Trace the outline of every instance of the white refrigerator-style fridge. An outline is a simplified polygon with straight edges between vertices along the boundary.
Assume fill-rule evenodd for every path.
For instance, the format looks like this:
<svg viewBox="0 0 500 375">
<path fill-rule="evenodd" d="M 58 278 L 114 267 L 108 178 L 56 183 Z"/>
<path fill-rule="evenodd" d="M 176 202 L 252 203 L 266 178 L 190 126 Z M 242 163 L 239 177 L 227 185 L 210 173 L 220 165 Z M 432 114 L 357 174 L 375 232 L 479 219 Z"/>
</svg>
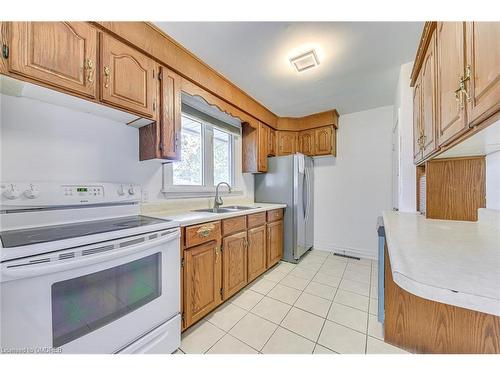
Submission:
<svg viewBox="0 0 500 375">
<path fill-rule="evenodd" d="M 314 227 L 313 212 L 314 171 L 312 158 L 299 153 L 292 155 L 268 158 L 268 173 L 255 175 L 255 202 L 268 203 L 282 203 L 287 205 L 284 216 L 284 243 L 283 260 L 296 263 L 305 252 L 312 248 Z"/>
</svg>

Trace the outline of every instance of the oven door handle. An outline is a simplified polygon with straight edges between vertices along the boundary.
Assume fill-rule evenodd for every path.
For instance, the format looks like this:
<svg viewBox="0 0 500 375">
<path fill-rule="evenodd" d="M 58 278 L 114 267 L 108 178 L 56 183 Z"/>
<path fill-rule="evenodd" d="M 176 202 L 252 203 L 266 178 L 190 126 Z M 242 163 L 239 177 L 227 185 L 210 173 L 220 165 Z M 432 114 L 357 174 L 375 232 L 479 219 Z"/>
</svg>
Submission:
<svg viewBox="0 0 500 375">
<path fill-rule="evenodd" d="M 133 254 L 171 241 L 180 238 L 180 231 L 176 230 L 173 232 L 165 235 L 155 240 L 147 241 L 138 245 L 126 247 L 103 253 L 92 255 L 79 256 L 73 260 L 68 260 L 52 262 L 37 264 L 31 264 L 21 265 L 14 267 L 10 267 L 6 264 L 3 265 L 1 271 L 1 277 L 0 281 L 3 282 L 23 278 L 39 276 L 44 274 L 60 272 L 75 268 L 79 268 L 97 263 L 107 262 L 115 259 Z"/>
</svg>

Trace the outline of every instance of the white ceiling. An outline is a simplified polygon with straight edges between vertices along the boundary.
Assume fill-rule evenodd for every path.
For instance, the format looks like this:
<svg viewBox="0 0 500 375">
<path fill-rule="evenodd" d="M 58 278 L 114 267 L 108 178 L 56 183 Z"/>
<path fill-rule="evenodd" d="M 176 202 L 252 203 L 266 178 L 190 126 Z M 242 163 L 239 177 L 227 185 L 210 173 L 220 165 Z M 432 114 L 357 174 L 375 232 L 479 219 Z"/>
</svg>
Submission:
<svg viewBox="0 0 500 375">
<path fill-rule="evenodd" d="M 336 108 L 342 114 L 355 112 L 393 103 L 400 65 L 412 60 L 415 56 L 423 24 L 419 22 L 154 22 L 157 26 L 213 68 L 279 116 L 301 116 Z M 320 60 L 320 67 L 297 74 L 288 59 L 311 48 L 315 46 Z"/>
</svg>

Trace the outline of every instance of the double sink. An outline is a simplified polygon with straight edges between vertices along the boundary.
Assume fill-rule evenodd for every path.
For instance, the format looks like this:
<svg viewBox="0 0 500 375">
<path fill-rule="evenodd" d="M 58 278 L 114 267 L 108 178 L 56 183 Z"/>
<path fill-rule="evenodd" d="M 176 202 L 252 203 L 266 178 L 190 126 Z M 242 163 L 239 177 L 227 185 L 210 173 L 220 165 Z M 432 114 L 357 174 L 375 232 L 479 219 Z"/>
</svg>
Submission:
<svg viewBox="0 0 500 375">
<path fill-rule="evenodd" d="M 191 210 L 194 212 L 202 212 L 218 214 L 219 213 L 229 213 L 242 211 L 254 209 L 260 207 L 239 206 L 225 206 L 227 207 L 212 208 Z"/>
</svg>

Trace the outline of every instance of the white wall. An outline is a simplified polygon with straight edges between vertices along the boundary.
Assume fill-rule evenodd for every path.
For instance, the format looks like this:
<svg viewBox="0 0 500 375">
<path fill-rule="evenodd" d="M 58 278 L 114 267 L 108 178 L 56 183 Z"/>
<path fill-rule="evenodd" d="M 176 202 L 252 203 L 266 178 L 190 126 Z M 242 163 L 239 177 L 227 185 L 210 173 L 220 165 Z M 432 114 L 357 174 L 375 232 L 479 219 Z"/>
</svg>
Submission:
<svg viewBox="0 0 500 375">
<path fill-rule="evenodd" d="M 339 128 L 337 134 L 337 158 L 315 158 L 314 162 L 315 166 L 314 243 L 315 248 L 327 250 L 344 250 L 350 254 L 373 258 L 377 258 L 377 245 L 376 222 L 382 211 L 391 209 L 391 139 L 393 120 L 393 106 L 387 106 L 369 110 L 340 116 Z"/>
<path fill-rule="evenodd" d="M 487 208 L 500 210 L 500 151 L 495 152 L 486 156 L 486 206 Z"/>
<path fill-rule="evenodd" d="M 413 65 L 412 61 L 401 66 L 394 101 L 394 124 L 398 123 L 399 133 L 399 195 L 397 207 L 400 211 L 411 212 L 416 212 L 416 168 L 413 161 L 413 90 L 410 86 L 410 76 Z"/>
<path fill-rule="evenodd" d="M 104 118 L 32 99 L 1 95 L 0 155 L 1 159 L 0 181 L 27 181 L 102 182 L 127 182 L 141 184 L 148 192 L 149 200 L 166 202 L 160 193 L 161 185 L 161 163 L 154 161 L 139 162 L 139 139 L 138 130 L 127 125 Z M 243 176 L 239 169 L 236 179 L 244 193 L 244 198 L 253 201 L 253 176 Z M 208 201 L 206 199 L 167 200 L 177 207 L 183 203 L 206 206 Z M 241 138 L 237 143 L 235 152 L 241 159 Z"/>
</svg>

